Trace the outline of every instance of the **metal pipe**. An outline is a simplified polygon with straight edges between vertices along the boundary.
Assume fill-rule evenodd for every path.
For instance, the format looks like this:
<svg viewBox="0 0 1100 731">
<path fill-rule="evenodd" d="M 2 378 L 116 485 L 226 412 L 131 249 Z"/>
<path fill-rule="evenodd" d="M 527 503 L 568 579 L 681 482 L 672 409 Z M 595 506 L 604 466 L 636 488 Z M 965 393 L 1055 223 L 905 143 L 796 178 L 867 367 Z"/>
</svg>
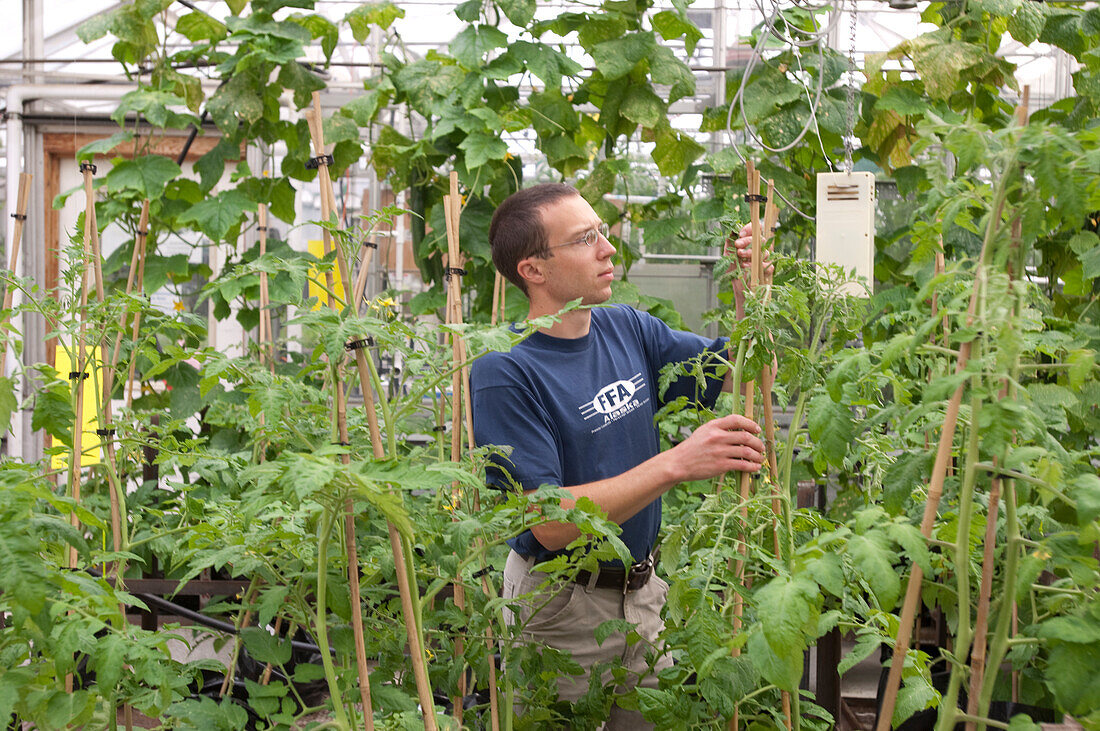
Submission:
<svg viewBox="0 0 1100 731">
<path fill-rule="evenodd" d="M 53 99 L 107 101 L 118 101 L 126 93 L 137 87 L 132 84 L 61 85 L 33 84 L 14 84 L 8 88 L 6 95 L 6 110 L 4 115 L 6 130 L 6 196 L 4 220 L 8 225 L 5 250 L 5 262 L 8 258 L 13 241 L 15 220 L 10 214 L 14 212 L 18 194 L 19 172 L 23 170 L 23 111 L 25 103 L 41 99 Z M 28 414 L 22 410 L 13 415 L 8 452 L 9 456 L 18 456 L 28 462 L 35 461 L 40 455 L 26 454 L 30 434 Z M 33 256 L 38 255 L 28 247 L 26 256 L 22 257 L 16 275 L 25 277 Z M 17 313 L 11 321 L 16 332 L 24 332 L 23 317 Z M 25 384 L 20 374 L 16 385 L 19 401 L 23 400 Z M 39 220 L 43 211 L 28 211 L 28 218 Z M 16 291 L 12 307 L 18 306 L 22 299 L 21 292 Z M 13 348 L 10 354 L 12 371 L 16 364 Z M 3 363 L 3 373 L 8 373 L 8 363 Z M 40 178 L 39 186 L 45 184 Z"/>
</svg>

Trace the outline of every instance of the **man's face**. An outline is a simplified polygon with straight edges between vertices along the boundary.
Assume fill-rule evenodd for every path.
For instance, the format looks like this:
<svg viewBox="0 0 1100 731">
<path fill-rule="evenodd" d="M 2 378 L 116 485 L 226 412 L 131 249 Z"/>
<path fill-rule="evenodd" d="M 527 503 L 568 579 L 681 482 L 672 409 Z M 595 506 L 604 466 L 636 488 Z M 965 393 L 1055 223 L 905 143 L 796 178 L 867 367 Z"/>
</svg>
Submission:
<svg viewBox="0 0 1100 731">
<path fill-rule="evenodd" d="M 546 233 L 551 257 L 541 261 L 546 278 L 544 290 L 560 306 L 580 297 L 584 305 L 601 304 L 611 297 L 611 283 L 614 279 L 614 270 L 611 258 L 617 251 L 603 235 L 592 236 L 589 232 L 598 231 L 603 221 L 580 195 L 571 195 L 541 208 L 541 221 Z M 588 246 L 584 240 L 586 233 L 593 242 Z"/>
</svg>

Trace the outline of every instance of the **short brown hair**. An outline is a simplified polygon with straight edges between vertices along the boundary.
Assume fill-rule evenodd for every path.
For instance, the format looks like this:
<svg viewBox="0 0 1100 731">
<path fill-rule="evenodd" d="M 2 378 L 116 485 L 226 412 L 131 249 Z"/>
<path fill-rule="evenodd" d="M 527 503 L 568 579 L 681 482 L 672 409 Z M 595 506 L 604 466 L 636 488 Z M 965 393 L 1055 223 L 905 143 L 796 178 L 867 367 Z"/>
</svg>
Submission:
<svg viewBox="0 0 1100 731">
<path fill-rule="evenodd" d="M 489 229 L 489 239 L 494 265 L 501 274 L 527 294 L 527 284 L 517 272 L 519 261 L 529 257 L 547 258 L 550 254 L 548 239 L 540 217 L 543 208 L 569 196 L 580 195 L 576 189 L 566 183 L 542 183 L 512 194 L 499 205 L 493 215 Z"/>
</svg>

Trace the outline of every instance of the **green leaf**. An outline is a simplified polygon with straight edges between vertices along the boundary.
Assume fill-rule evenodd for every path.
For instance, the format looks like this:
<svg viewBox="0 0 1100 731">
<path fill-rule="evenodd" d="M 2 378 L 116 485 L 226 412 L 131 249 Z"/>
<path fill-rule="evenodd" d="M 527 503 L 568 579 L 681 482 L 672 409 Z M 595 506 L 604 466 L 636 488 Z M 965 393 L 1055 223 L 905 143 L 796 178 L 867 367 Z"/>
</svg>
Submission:
<svg viewBox="0 0 1100 731">
<path fill-rule="evenodd" d="M 820 609 L 820 599 L 816 584 L 803 577 L 790 577 L 782 576 L 774 579 L 759 589 L 755 595 L 758 616 L 766 619 L 762 624 L 762 631 L 768 645 L 779 655 L 795 654 L 800 658 L 807 644 L 807 638 L 812 635 Z"/>
<path fill-rule="evenodd" d="M 221 180 L 224 170 L 226 161 L 239 159 L 241 155 L 239 146 L 233 144 L 230 138 L 222 136 L 214 147 L 195 162 L 194 167 L 200 176 L 202 192 L 208 192 Z"/>
<path fill-rule="evenodd" d="M 1100 476 L 1090 472 L 1079 475 L 1070 482 L 1071 488 L 1071 494 L 1075 500 L 1078 517 L 1078 525 L 1083 528 L 1100 517 Z"/>
<path fill-rule="evenodd" d="M 274 636 L 261 627 L 247 627 L 241 630 L 241 637 L 248 652 L 256 660 L 261 663 L 285 664 L 290 660 L 292 652 L 291 642 Z"/>
<path fill-rule="evenodd" d="M 910 88 L 894 86 L 889 88 L 875 103 L 874 109 L 890 110 L 902 115 L 913 115 L 923 113 L 928 105 L 926 100 Z"/>
<path fill-rule="evenodd" d="M 498 0 L 496 4 L 512 24 L 520 28 L 525 28 L 533 20 L 537 5 L 535 0 Z"/>
<path fill-rule="evenodd" d="M 907 501 L 914 491 L 926 484 L 931 474 L 933 455 L 927 451 L 902 453 L 886 470 L 882 482 L 884 503 L 883 507 L 893 515 L 900 515 L 904 513 Z"/>
<path fill-rule="evenodd" d="M 492 160 L 503 160 L 507 154 L 507 145 L 501 139 L 482 132 L 478 132 L 468 136 L 458 145 L 465 153 L 466 168 L 471 170 L 481 166 Z"/>
<path fill-rule="evenodd" d="M 486 25 L 470 25 L 458 34 L 450 44 L 451 54 L 464 66 L 472 69 L 480 67 L 489 52 L 498 48 L 506 48 L 508 44 L 508 38 L 506 34 L 494 27 Z"/>
<path fill-rule="evenodd" d="M 830 552 L 821 555 L 807 562 L 806 571 L 822 589 L 839 598 L 844 597 L 844 575 L 841 560 L 837 554 Z"/>
<path fill-rule="evenodd" d="M 620 115 L 644 127 L 655 128 L 665 117 L 665 104 L 654 92 L 648 84 L 633 84 L 628 88 L 620 109 Z"/>
<path fill-rule="evenodd" d="M 661 36 L 666 41 L 684 37 L 685 51 L 689 56 L 693 54 L 696 45 L 704 36 L 695 24 L 684 14 L 666 10 L 654 14 L 651 19 L 652 26 Z"/>
<path fill-rule="evenodd" d="M 11 424 L 11 416 L 18 407 L 18 401 L 16 397 L 15 382 L 12 378 L 6 377 L 0 377 L 0 424 Z"/>
<path fill-rule="evenodd" d="M 1014 13 L 1007 21 L 1007 29 L 1012 38 L 1024 45 L 1029 45 L 1037 40 L 1045 21 L 1044 12 L 1040 4 L 1029 2 L 1024 2 L 1019 5 Z"/>
<path fill-rule="evenodd" d="M 696 88 L 695 78 L 689 67 L 676 57 L 673 51 L 665 46 L 659 45 L 654 48 L 650 58 L 650 77 L 655 84 L 668 85 L 670 88 L 663 107 L 679 99 L 694 93 Z"/>
<path fill-rule="evenodd" d="M 346 15 L 344 21 L 351 27 L 353 36 L 357 42 L 364 43 L 368 38 L 372 25 L 384 30 L 390 27 L 394 20 L 405 17 L 405 11 L 387 0 L 384 2 L 364 3 Z"/>
<path fill-rule="evenodd" d="M 783 690 L 796 691 L 802 676 L 803 662 L 802 652 L 793 652 L 780 654 L 775 652 L 765 638 L 762 631 L 751 632 L 747 644 L 747 653 L 754 666 L 767 681 Z"/>
<path fill-rule="evenodd" d="M 661 125 L 655 132 L 654 138 L 655 146 L 651 156 L 662 175 L 671 176 L 678 175 L 688 168 L 690 164 L 704 154 L 705 148 L 697 142 L 689 135 L 673 129 L 669 126 Z"/>
<path fill-rule="evenodd" d="M 885 611 L 889 611 L 896 605 L 900 590 L 900 580 L 892 562 L 896 557 L 882 533 L 872 531 L 865 535 L 855 535 L 849 540 L 847 552 L 860 576 L 867 582 L 878 601 L 879 607 Z"/>
<path fill-rule="evenodd" d="M 207 40 L 217 42 L 226 38 L 228 31 L 227 26 L 205 12 L 194 11 L 183 15 L 176 21 L 175 30 L 193 42 L 197 42 Z"/>
<path fill-rule="evenodd" d="M 944 38 L 936 31 L 910 41 L 909 46 L 914 65 L 924 82 L 926 91 L 932 99 L 945 100 L 958 88 L 961 71 L 985 59 L 988 55 L 982 47 L 950 37 Z"/>
<path fill-rule="evenodd" d="M 599 43 L 590 50 L 590 54 L 603 77 L 609 81 L 618 79 L 630 72 L 642 59 L 647 58 L 656 46 L 656 40 L 652 32 L 640 32 L 629 34 L 623 37 Z"/>
<path fill-rule="evenodd" d="M 95 156 L 101 154 L 106 155 L 123 143 L 133 139 L 133 131 L 120 131 L 106 138 L 89 143 L 80 148 L 77 153 L 77 161 L 89 161 L 93 160 Z"/>
<path fill-rule="evenodd" d="M 1082 715 L 1091 713 L 1100 707 L 1100 674 L 1093 672 L 1083 672 L 1084 669 L 1100 667 L 1100 643 L 1085 644 L 1056 642 L 1050 650 L 1044 679 L 1047 686 L 1053 694 L 1059 707 L 1071 714 Z"/>
<path fill-rule="evenodd" d="M 136 192 L 140 198 L 156 199 L 161 197 L 168 182 L 181 174 L 182 170 L 174 161 L 159 155 L 148 155 L 119 162 L 106 174 L 105 184 L 108 192 L 115 193 L 130 191 Z"/>
<path fill-rule="evenodd" d="M 300 109 L 304 108 L 310 104 L 313 91 L 323 90 L 326 86 L 321 77 L 296 61 L 292 61 L 283 65 L 278 76 L 278 83 L 294 91 L 294 104 Z M 254 118 L 250 114 L 249 121 L 254 121 L 260 118 L 257 114 Z"/>
<path fill-rule="evenodd" d="M 510 55 L 526 64 L 531 73 L 541 80 L 547 88 L 561 88 L 562 76 L 572 76 L 578 74 L 583 68 L 567 56 L 547 44 L 522 41 L 515 41 L 511 44 Z"/>
<path fill-rule="evenodd" d="M 38 391 L 35 398 L 35 404 L 32 416 L 32 430 L 43 430 L 63 445 L 72 446 L 72 430 L 75 418 L 70 398 L 69 389 L 59 382 Z"/>
<path fill-rule="evenodd" d="M 808 418 L 808 431 L 817 448 L 831 465 L 839 468 L 843 466 L 844 458 L 855 438 L 856 430 L 849 408 L 842 404 L 834 402 L 827 394 L 820 394 L 811 400 Z"/>
<path fill-rule="evenodd" d="M 860 634 L 855 645 L 849 653 L 843 657 L 838 665 L 837 670 L 838 674 L 843 675 L 869 656 L 882 645 L 882 638 L 873 632 L 869 632 Z"/>
<path fill-rule="evenodd" d="M 1042 726 L 1034 721 L 1027 715 L 1023 713 L 1018 713 L 1011 718 L 1008 725 L 1008 731 L 1041 731 Z"/>
<path fill-rule="evenodd" d="M 189 224 L 206 235 L 213 241 L 221 242 L 231 228 L 242 221 L 245 213 L 257 210 L 257 204 L 238 190 L 232 189 L 221 193 L 192 206 L 179 217 L 180 223 Z"/>
</svg>

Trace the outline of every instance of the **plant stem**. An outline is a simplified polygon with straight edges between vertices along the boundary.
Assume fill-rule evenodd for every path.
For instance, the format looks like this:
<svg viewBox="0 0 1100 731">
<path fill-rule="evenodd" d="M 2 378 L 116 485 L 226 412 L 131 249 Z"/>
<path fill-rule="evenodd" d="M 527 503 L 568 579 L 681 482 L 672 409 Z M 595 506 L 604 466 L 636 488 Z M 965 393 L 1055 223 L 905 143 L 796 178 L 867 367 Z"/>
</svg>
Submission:
<svg viewBox="0 0 1100 731">
<path fill-rule="evenodd" d="M 957 588 L 957 607 L 958 613 L 956 637 L 954 652 L 957 657 L 966 658 L 972 639 L 969 566 L 970 562 L 970 525 L 972 517 L 973 499 L 978 470 L 974 464 L 978 460 L 979 446 L 978 416 L 981 406 L 981 398 L 972 395 L 966 469 L 960 493 L 954 560 Z M 948 688 L 941 700 L 937 731 L 946 731 L 953 729 L 958 711 L 958 695 L 965 666 L 957 662 L 952 666 Z"/>
<path fill-rule="evenodd" d="M 339 511 L 336 506 L 327 506 L 324 513 L 318 539 L 316 616 L 315 631 L 324 671 L 333 707 L 335 727 L 347 731 L 351 730 L 345 710 L 332 659 L 327 633 L 326 597 L 327 585 L 328 552 L 329 542 L 336 516 Z"/>
<path fill-rule="evenodd" d="M 1006 480 L 1003 485 L 1006 517 L 1006 533 L 1007 541 L 1004 579 L 1005 595 L 998 612 L 993 641 L 986 667 L 998 669 L 1007 651 L 1015 600 L 1015 591 L 1019 554 L 1019 541 L 1020 535 L 1014 481 Z M 979 702 L 979 715 L 987 715 L 998 672 L 988 672 L 983 680 Z M 978 731 L 983 731 L 985 724 L 979 722 Z"/>
</svg>

